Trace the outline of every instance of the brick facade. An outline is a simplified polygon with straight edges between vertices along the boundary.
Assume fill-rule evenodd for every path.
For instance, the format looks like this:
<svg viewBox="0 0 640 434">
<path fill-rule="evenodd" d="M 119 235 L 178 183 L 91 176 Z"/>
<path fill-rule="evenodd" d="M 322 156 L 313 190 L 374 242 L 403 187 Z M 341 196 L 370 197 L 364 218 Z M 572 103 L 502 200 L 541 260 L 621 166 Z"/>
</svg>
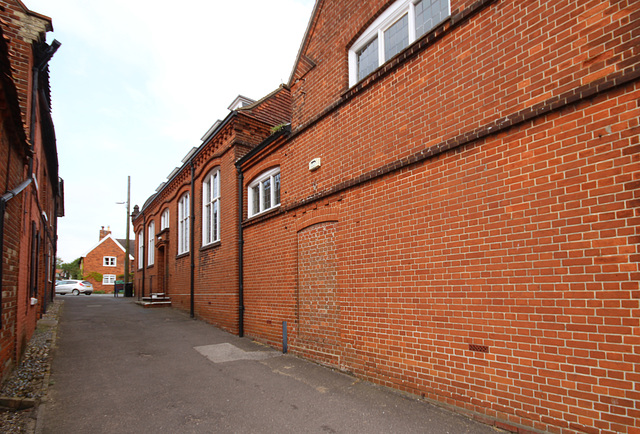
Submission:
<svg viewBox="0 0 640 434">
<path fill-rule="evenodd" d="M 233 333 L 239 333 L 238 256 L 238 224 L 228 222 L 239 222 L 238 203 L 238 184 L 235 162 L 268 136 L 272 128 L 289 121 L 290 94 L 287 88 L 282 87 L 255 103 L 233 111 L 206 136 L 204 142 L 176 173 L 145 204 L 139 214 L 134 214 L 133 224 L 136 237 L 136 255 L 134 284 L 139 298 L 155 293 L 163 293 L 170 297 L 173 305 Z M 219 241 L 203 246 L 202 227 L 202 185 L 205 178 L 214 168 L 220 171 L 220 214 L 221 228 Z M 178 254 L 178 202 L 187 192 L 190 196 L 193 238 L 189 252 Z M 148 261 L 148 229 L 152 222 L 155 226 L 154 263 L 150 265 Z M 161 229 L 161 216 L 167 209 L 169 213 L 169 228 Z M 191 269 L 192 259 L 194 272 L 193 279 L 193 311 L 191 311 Z M 140 255 L 139 242 L 141 232 L 144 240 L 144 254 Z"/>
<path fill-rule="evenodd" d="M 318 0 L 288 86 L 291 92 L 291 128 L 253 148 L 238 162 L 246 205 L 248 185 L 267 169 L 281 168 L 281 206 L 250 219 L 245 205 L 242 217 L 242 279 L 234 290 L 242 295 L 243 331 L 248 336 L 277 347 L 283 346 L 282 323 L 286 320 L 290 352 L 459 410 L 496 426 L 522 432 L 639 432 L 640 424 L 638 361 L 640 196 L 640 55 L 637 42 L 640 29 L 640 2 L 568 0 L 529 2 L 489 0 L 451 0 L 450 17 L 350 88 L 348 49 L 394 1 Z M 227 272 L 200 261 L 196 272 L 215 281 Z M 311 171 L 308 163 L 319 157 L 321 168 Z M 237 221 L 223 220 L 222 226 L 236 227 Z"/>
<path fill-rule="evenodd" d="M 81 272 L 84 279 L 89 281 L 93 284 L 94 292 L 113 293 L 115 287 L 113 283 L 104 283 L 104 275 L 114 275 L 116 280 L 124 280 L 126 251 L 126 241 L 117 239 L 112 236 L 110 231 L 103 228 L 100 232 L 100 241 L 85 254 L 81 257 Z M 134 257 L 134 251 L 133 244 L 131 241 L 130 246 L 129 259 L 130 263 L 129 267 L 130 273 L 133 269 Z M 114 266 L 109 262 L 105 262 L 105 257 L 116 258 Z"/>
<path fill-rule="evenodd" d="M 58 177 L 58 165 L 55 138 L 50 112 L 48 62 L 56 48 L 45 43 L 45 32 L 52 30 L 51 19 L 28 10 L 21 1 L 4 1 L 0 7 L 0 179 L 3 184 L 0 201 L 1 234 L 0 247 L 2 254 L 0 333 L 0 381 L 4 380 L 19 360 L 35 329 L 37 321 L 53 298 L 57 233 L 57 218 L 64 215 L 62 182 Z"/>
</svg>

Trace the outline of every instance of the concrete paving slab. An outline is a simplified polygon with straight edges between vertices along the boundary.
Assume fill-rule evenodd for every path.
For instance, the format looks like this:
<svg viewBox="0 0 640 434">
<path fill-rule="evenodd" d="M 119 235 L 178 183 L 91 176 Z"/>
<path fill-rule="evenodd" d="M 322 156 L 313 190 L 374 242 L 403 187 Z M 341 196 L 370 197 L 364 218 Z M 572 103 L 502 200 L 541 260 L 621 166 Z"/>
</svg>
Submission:
<svg viewBox="0 0 640 434">
<path fill-rule="evenodd" d="M 222 343 L 211 345 L 194 347 L 194 349 L 214 363 L 222 363 L 243 360 L 263 360 L 269 358 L 281 356 L 281 353 L 274 351 L 245 351 L 229 343 Z"/>
</svg>

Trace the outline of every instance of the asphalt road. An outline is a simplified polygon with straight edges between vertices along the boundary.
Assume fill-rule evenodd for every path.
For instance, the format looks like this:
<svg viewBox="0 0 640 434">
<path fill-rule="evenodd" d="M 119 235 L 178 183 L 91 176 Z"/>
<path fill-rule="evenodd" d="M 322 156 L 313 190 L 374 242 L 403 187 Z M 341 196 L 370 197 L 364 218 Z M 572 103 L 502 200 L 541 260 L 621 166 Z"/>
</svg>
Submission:
<svg viewBox="0 0 640 434">
<path fill-rule="evenodd" d="M 496 429 L 432 405 L 368 383 L 229 334 L 174 309 L 144 309 L 134 304 L 132 299 L 93 295 L 64 298 L 51 370 L 51 385 L 38 421 L 38 433 L 80 433 L 453 433 L 497 433 Z"/>
</svg>

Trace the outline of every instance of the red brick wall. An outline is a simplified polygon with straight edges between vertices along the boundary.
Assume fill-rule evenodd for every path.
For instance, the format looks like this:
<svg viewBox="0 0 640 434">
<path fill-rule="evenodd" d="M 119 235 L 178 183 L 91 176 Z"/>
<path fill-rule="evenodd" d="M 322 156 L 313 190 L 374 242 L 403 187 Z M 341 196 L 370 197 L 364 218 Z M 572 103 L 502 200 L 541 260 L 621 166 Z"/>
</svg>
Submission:
<svg viewBox="0 0 640 434">
<path fill-rule="evenodd" d="M 640 26 L 640 6 L 637 2 L 559 1 L 538 3 L 505 1 L 452 3 L 453 19 L 348 92 L 346 47 L 376 17 L 377 2 L 325 1 L 311 41 L 302 52 L 318 65 L 292 86 L 294 114 L 291 140 L 260 161 L 253 161 L 244 182 L 277 163 L 282 171 L 282 210 L 245 222 L 246 335 L 279 346 L 282 321 L 288 321 L 292 351 L 385 385 L 454 406 L 500 426 L 542 431 L 629 432 L 640 428 L 636 339 L 640 318 L 638 273 L 640 145 L 637 33 Z M 309 239 L 309 231 L 335 230 L 337 307 L 328 302 L 326 287 L 316 287 L 318 298 L 309 300 L 307 278 L 328 279 L 334 267 L 331 254 L 315 255 L 329 262 L 312 270 L 308 255 L 323 238 Z M 324 339 L 316 334 L 314 348 L 302 331 L 315 304 L 317 324 L 326 323 Z M 309 173 L 308 161 L 321 156 L 322 168 Z"/>
<path fill-rule="evenodd" d="M 35 44 L 44 40 L 45 32 L 52 29 L 50 19 L 26 10 L 19 1 L 6 1 L 0 7 L 0 26 L 3 40 L 0 44 L 0 61 L 3 78 L 0 90 L 0 175 L 3 193 L 14 189 L 33 175 L 27 171 L 29 160 L 38 184 L 32 183 L 8 202 L 4 218 L 4 227 L 2 297 L 2 327 L 0 331 L 0 381 L 4 379 L 12 367 L 18 363 L 26 344 L 34 332 L 37 320 L 44 309 L 44 300 L 51 296 L 52 284 L 48 279 L 46 264 L 51 247 L 51 257 L 56 236 L 55 232 L 54 187 L 49 179 L 58 177 L 48 172 L 47 156 L 44 150 L 42 132 L 43 122 L 37 109 L 35 119 L 31 120 L 33 48 Z M 26 143 L 32 123 L 35 129 L 31 143 Z M 47 72 L 41 74 L 41 85 L 48 84 Z M 38 237 L 32 237 L 32 226 L 34 222 Z M 27 151 L 31 145 L 33 151 L 27 159 Z M 31 305 L 31 296 L 37 299 L 37 304 Z M 32 255 L 32 250 L 36 250 L 35 261 Z"/>
<path fill-rule="evenodd" d="M 0 336 L 0 382 L 4 379 L 15 360 L 16 344 L 15 340 L 16 334 L 18 294 L 24 294 L 26 287 L 25 282 L 19 283 L 20 257 L 20 247 L 22 228 L 22 222 L 21 217 L 23 208 L 21 199 L 15 199 L 8 202 L 6 207 L 4 225 L 4 242 L 2 254 L 3 261 L 2 292 L 2 304 Z M 0 161 L 11 162 L 13 164 L 0 164 L 0 179 L 8 180 L 7 185 L 3 187 L 4 191 L 17 185 L 21 182 L 24 175 L 23 161 L 24 151 L 18 138 L 15 133 L 5 127 L 10 125 L 7 111 L 1 110 L 0 127 Z M 0 86 L 0 97 L 4 96 L 4 88 Z"/>
</svg>

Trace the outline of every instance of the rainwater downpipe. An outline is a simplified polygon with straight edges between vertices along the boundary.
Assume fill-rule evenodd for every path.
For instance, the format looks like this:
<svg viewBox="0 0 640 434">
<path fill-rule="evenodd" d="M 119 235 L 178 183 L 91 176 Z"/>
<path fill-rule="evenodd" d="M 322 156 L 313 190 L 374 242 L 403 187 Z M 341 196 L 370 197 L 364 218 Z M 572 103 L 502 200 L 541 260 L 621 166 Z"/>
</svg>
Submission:
<svg viewBox="0 0 640 434">
<path fill-rule="evenodd" d="M 244 243 L 243 236 L 243 227 L 242 223 L 243 217 L 243 191 L 244 187 L 243 182 L 244 177 L 240 165 L 237 166 L 238 178 L 238 274 L 238 292 L 239 314 L 238 337 L 244 337 L 244 299 L 243 276 L 243 247 Z"/>
<path fill-rule="evenodd" d="M 3 256 L 4 252 L 4 219 L 7 202 L 16 196 L 26 188 L 32 181 L 32 177 L 20 183 L 16 188 L 7 192 L 0 197 L 0 256 Z M 3 272 L 4 266 L 0 263 L 0 328 L 2 328 L 1 316 L 2 312 L 2 302 Z"/>
<path fill-rule="evenodd" d="M 190 241 L 190 312 L 190 317 L 195 318 L 194 305 L 194 289 L 195 281 L 194 283 L 195 267 L 194 231 L 195 221 L 194 205 L 195 169 L 193 160 L 191 160 L 190 165 L 191 169 L 190 202 L 189 206 L 190 208 L 190 235 L 189 233 Z"/>
</svg>

